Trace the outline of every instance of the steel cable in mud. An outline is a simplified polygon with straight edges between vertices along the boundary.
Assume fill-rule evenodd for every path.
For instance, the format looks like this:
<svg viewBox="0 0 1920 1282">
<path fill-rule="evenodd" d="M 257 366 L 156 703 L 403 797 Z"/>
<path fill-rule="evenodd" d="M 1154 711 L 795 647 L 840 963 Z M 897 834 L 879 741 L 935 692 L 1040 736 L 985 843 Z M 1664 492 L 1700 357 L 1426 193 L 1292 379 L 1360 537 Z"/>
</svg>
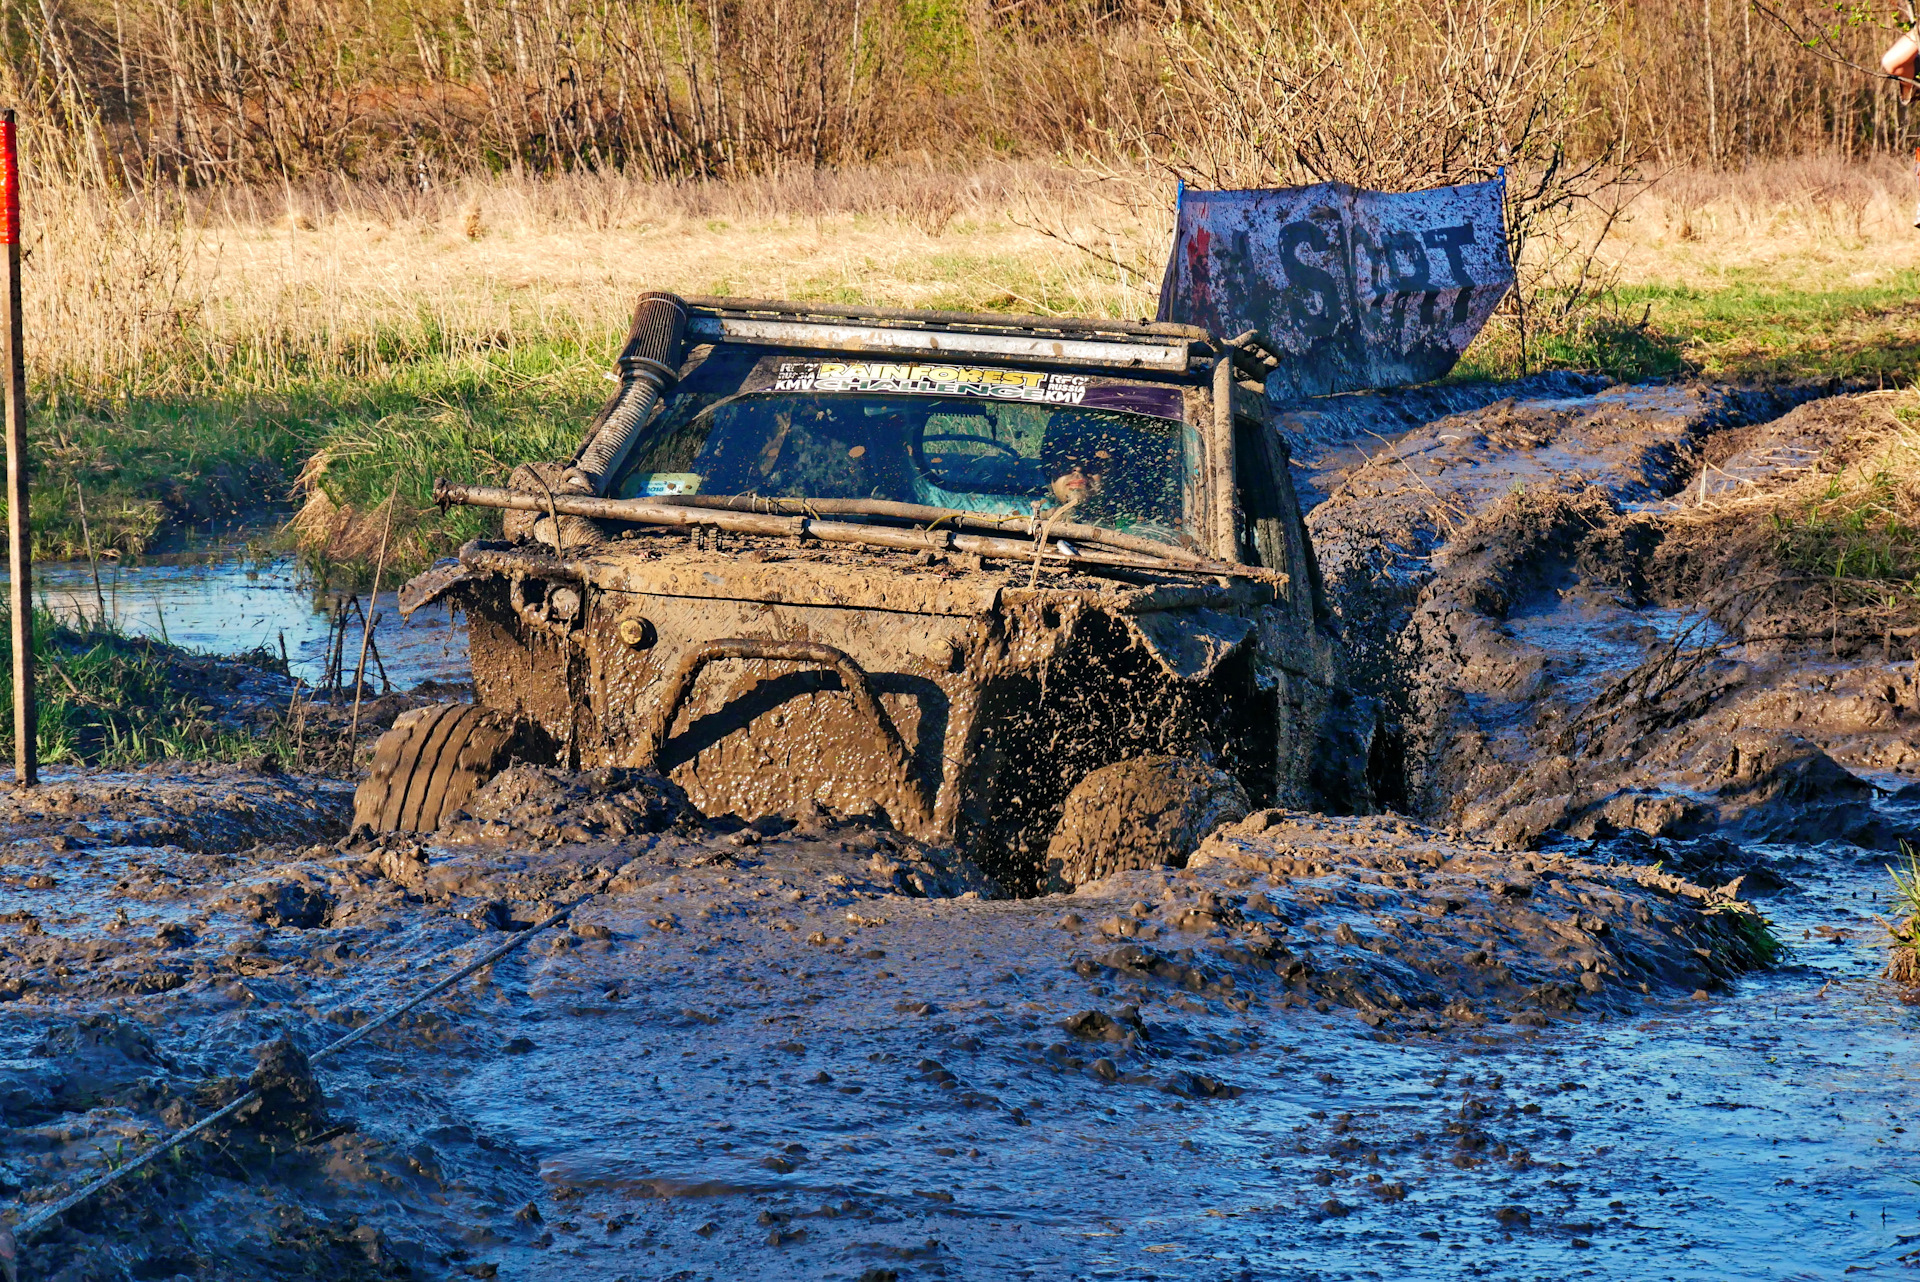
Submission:
<svg viewBox="0 0 1920 1282">
<path fill-rule="evenodd" d="M 94 1194 L 143 1169 L 175 1148 L 262 1097 L 262 1090 L 254 1089 L 131 1161 L 94 1180 L 9 1229 L 0 1229 L 0 1264 L 9 1282 L 16 1282 L 17 1245 Z M 341 1052 L 447 990 L 465 978 L 519 949 L 546 928 L 568 918 L 574 911 L 601 893 L 612 876 L 604 875 L 599 886 L 466 965 L 380 1017 L 339 1038 L 308 1057 L 310 1066 Z"/>
</svg>

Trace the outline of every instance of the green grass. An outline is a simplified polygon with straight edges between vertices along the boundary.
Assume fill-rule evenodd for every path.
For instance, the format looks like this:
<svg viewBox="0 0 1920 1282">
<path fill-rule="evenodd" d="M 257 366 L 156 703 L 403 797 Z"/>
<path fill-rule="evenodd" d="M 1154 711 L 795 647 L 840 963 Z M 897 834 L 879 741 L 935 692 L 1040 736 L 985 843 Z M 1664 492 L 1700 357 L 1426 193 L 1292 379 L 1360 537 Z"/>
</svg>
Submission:
<svg viewBox="0 0 1920 1282">
<path fill-rule="evenodd" d="M 213 708 L 179 686 L 178 650 L 146 639 L 129 637 L 106 626 L 72 627 L 37 609 L 34 613 L 38 750 L 42 764 L 120 766 L 161 759 L 234 760 L 281 748 L 277 734 L 260 738 L 221 728 L 212 720 Z M 11 616 L 0 608 L 0 710 L 12 707 Z M 0 760 L 11 761 L 15 745 L 10 712 L 0 726 Z"/>
<path fill-rule="evenodd" d="M 1627 381 L 1694 376 L 1739 383 L 1766 383 L 1843 381 L 1898 387 L 1920 379 L 1920 271 L 1906 270 L 1873 285 L 1814 289 L 1782 288 L 1773 276 L 1747 271 L 1724 271 L 1720 288 L 1707 289 L 1650 283 L 1618 287 L 1564 320 L 1553 317 L 1551 303 L 1544 304 L 1529 340 L 1529 368 L 1563 368 L 1601 373 Z M 1511 377 L 1519 371 L 1518 342 L 1510 323 L 1501 318 L 1462 363 L 1455 377 Z"/>
<path fill-rule="evenodd" d="M 1621 310 L 1630 313 L 1648 308 L 1660 332 L 1675 339 L 1688 366 L 1711 378 L 1746 381 L 1846 380 L 1900 385 L 1920 378 L 1920 272 L 1906 269 L 1875 285 L 1806 290 L 1778 288 L 1745 273 L 1726 273 L 1726 287 L 1712 291 L 1643 286 L 1620 291 Z"/>
<path fill-rule="evenodd" d="M 1892 905 L 1898 924 L 1890 931 L 1898 941 L 1910 945 L 1920 943 L 1920 849 L 1903 840 L 1900 844 L 1901 866 L 1888 865 L 1887 870 L 1893 884 Z"/>
<path fill-rule="evenodd" d="M 399 514 L 390 561 L 397 572 L 409 571 L 455 549 L 466 540 L 498 531 L 498 514 L 483 509 L 451 508 L 443 517 L 431 504 L 435 477 L 500 485 L 520 462 L 569 457 L 579 443 L 580 434 L 612 386 L 601 377 L 617 351 L 611 338 L 604 353 L 553 343 L 529 344 L 483 357 L 424 362 L 381 382 L 350 389 L 324 404 L 310 394 L 307 419 L 315 428 L 297 441 L 296 452 L 308 460 L 308 485 L 320 487 L 334 503 L 371 513 L 397 485 Z M 363 577 L 372 570 L 366 552 L 346 555 L 346 564 L 320 567 Z"/>
<path fill-rule="evenodd" d="M 36 556 L 67 559 L 85 555 L 78 484 L 84 484 L 87 524 L 96 553 L 139 554 L 167 522 L 191 521 L 289 499 L 301 474 L 337 504 L 365 512 L 380 503 L 398 481 L 401 514 L 396 530 L 396 568 L 410 568 L 494 527 L 498 518 L 476 510 L 458 509 L 443 521 L 431 507 L 434 476 L 500 482 L 519 461 L 567 456 L 607 390 L 600 373 L 610 365 L 618 336 L 609 335 L 604 351 L 550 339 L 490 350 L 404 354 L 361 377 L 295 375 L 270 390 L 250 387 L 185 396 L 130 396 L 92 402 L 70 395 L 42 408 L 33 425 L 36 466 L 32 510 Z"/>
<path fill-rule="evenodd" d="M 1836 477 L 1823 497 L 1806 505 L 1800 513 L 1774 513 L 1777 546 L 1783 561 L 1801 571 L 1851 587 L 1849 596 L 1866 605 L 1920 604 L 1920 530 L 1896 512 L 1901 480 L 1884 470 L 1868 478 L 1865 488 L 1848 492 Z"/>
</svg>

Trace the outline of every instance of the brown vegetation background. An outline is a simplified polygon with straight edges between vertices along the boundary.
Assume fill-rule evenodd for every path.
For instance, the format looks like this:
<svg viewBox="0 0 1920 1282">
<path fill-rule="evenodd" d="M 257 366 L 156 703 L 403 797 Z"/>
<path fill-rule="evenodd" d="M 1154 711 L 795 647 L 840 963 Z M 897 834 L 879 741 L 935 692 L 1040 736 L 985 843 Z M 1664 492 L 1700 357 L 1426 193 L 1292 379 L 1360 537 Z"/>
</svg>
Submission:
<svg viewBox="0 0 1920 1282">
<path fill-rule="evenodd" d="M 0 92 L 55 126 L 39 143 L 39 162 L 100 183 L 157 179 L 203 187 L 338 175 L 431 185 L 463 172 L 625 171 L 649 179 L 709 178 L 918 158 L 942 168 L 1040 156 L 1159 162 L 1203 180 L 1254 182 L 1329 176 L 1381 182 L 1468 176 L 1509 160 L 1528 164 L 1523 134 L 1546 135 L 1569 157 L 1715 167 L 1819 151 L 1849 156 L 1907 148 L 1916 135 L 1888 85 L 1833 59 L 1871 66 L 1889 38 L 1893 7 L 1787 0 L 1763 8 L 1745 0 L 660 0 L 7 0 L 0 2 Z"/>
</svg>

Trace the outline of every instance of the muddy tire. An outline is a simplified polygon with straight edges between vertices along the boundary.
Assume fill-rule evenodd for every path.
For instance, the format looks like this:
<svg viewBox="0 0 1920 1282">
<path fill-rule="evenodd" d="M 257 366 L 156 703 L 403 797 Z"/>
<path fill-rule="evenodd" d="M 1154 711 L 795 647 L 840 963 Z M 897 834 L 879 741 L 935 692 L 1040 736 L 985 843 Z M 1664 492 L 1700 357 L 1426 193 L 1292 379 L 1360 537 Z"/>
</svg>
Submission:
<svg viewBox="0 0 1920 1282">
<path fill-rule="evenodd" d="M 355 792 L 354 828 L 369 827 L 375 831 L 430 832 L 438 828 L 443 818 L 461 807 L 474 790 L 505 768 L 525 739 L 518 719 L 469 704 L 437 704 L 407 712 L 377 741 L 371 772 Z"/>
<path fill-rule="evenodd" d="M 1191 757 L 1151 756 L 1124 761 L 1090 773 L 1069 794 L 1047 852 L 1047 870 L 1069 886 L 1080 886 L 1122 871 L 1161 866 L 1182 867 L 1193 850 L 1218 826 L 1247 816 L 1252 806 L 1242 786 L 1231 776 Z"/>
</svg>

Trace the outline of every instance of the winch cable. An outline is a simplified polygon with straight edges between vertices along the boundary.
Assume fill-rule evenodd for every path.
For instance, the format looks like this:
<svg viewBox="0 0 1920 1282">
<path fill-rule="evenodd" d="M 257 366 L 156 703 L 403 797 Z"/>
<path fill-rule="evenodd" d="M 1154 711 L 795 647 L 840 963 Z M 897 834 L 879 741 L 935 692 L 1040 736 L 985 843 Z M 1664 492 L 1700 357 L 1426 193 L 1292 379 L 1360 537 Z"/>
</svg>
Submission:
<svg viewBox="0 0 1920 1282">
<path fill-rule="evenodd" d="M 17 1282 L 17 1245 L 96 1193 L 137 1172 L 263 1096 L 261 1090 L 253 1089 L 138 1157 L 114 1169 L 8 1229 L 0 1229 L 0 1264 L 8 1282 Z M 547 928 L 570 917 L 572 913 L 604 891 L 613 874 L 604 872 L 594 888 L 376 1019 L 331 1042 L 307 1058 L 310 1066 L 341 1052 L 458 984 L 461 980 L 511 954 Z"/>
</svg>

